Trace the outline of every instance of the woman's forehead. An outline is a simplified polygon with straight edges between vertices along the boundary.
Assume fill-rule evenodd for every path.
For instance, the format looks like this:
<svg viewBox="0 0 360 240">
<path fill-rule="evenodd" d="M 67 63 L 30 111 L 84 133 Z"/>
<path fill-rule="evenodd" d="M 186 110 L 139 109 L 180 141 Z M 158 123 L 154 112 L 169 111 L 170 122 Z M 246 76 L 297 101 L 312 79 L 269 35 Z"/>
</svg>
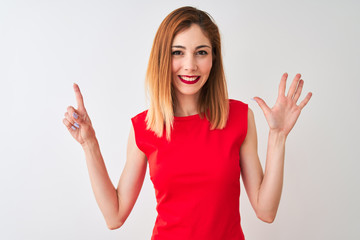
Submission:
<svg viewBox="0 0 360 240">
<path fill-rule="evenodd" d="M 211 46 L 211 43 L 209 39 L 204 33 L 200 26 L 196 24 L 192 24 L 190 27 L 183 30 L 176 34 L 173 40 L 172 45 L 172 46 L 176 45 L 192 47 L 191 46 L 207 45 Z"/>
</svg>

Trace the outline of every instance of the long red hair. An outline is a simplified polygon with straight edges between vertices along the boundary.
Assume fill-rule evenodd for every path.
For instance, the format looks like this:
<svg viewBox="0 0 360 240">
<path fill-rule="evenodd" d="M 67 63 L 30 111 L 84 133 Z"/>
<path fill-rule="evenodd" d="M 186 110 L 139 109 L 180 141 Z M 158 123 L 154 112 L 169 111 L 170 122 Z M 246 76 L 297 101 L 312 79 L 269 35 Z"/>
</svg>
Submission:
<svg viewBox="0 0 360 240">
<path fill-rule="evenodd" d="M 150 97 L 150 104 L 146 119 L 147 123 L 147 129 L 151 129 L 159 137 L 163 136 L 165 127 L 167 141 L 170 139 L 174 116 L 174 108 L 176 100 L 172 84 L 172 72 L 171 68 L 172 54 L 172 42 L 177 33 L 188 28 L 193 24 L 198 24 L 211 43 L 212 47 L 213 64 L 207 81 L 201 90 L 198 106 L 198 111 L 201 117 L 205 117 L 211 122 L 211 129 L 221 129 L 225 127 L 227 121 L 229 108 L 227 87 L 223 67 L 221 51 L 221 43 L 219 31 L 211 16 L 207 13 L 192 7 L 182 7 L 171 12 L 161 23 L 155 37 L 150 55 L 146 77 L 146 89 Z"/>
</svg>

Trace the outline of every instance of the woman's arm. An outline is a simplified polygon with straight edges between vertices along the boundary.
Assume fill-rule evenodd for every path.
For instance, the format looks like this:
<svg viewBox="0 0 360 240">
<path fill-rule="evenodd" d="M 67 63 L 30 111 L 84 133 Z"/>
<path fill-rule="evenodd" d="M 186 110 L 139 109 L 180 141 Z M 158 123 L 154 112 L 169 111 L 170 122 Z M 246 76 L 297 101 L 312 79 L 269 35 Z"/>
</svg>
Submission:
<svg viewBox="0 0 360 240">
<path fill-rule="evenodd" d="M 258 218 L 265 222 L 270 223 L 274 221 L 276 215 L 280 200 L 283 183 L 284 157 L 285 145 L 285 136 L 270 131 L 269 133 L 267 157 L 266 160 L 265 175 L 263 172 L 257 152 L 257 136 L 253 112 L 249 108 L 248 113 L 248 128 L 247 135 L 242 145 L 240 153 L 241 174 L 244 186 L 246 190 L 251 204 Z"/>
<path fill-rule="evenodd" d="M 119 227 L 123 224 L 129 215 L 137 199 L 143 184 L 144 178 L 146 173 L 147 165 L 147 160 L 146 156 L 137 146 L 135 140 L 135 136 L 133 126 L 131 129 L 129 136 L 127 148 L 127 159 L 117 187 L 117 194 L 119 201 L 119 205 L 118 218 L 121 224 Z"/>
<path fill-rule="evenodd" d="M 310 99 L 312 94 L 308 93 L 305 99 L 298 105 L 296 105 L 301 93 L 303 85 L 303 80 L 300 80 L 301 75 L 297 74 L 291 85 L 287 97 L 285 93 L 287 74 L 285 73 L 280 82 L 278 98 L 274 107 L 270 109 L 263 100 L 257 97 L 254 99 L 260 106 L 264 113 L 270 128 L 269 132 L 267 153 L 266 160 L 265 172 L 264 174 L 257 153 L 257 140 L 255 123 L 252 111 L 249 108 L 248 115 L 248 128 L 247 135 L 240 150 L 242 179 L 250 201 L 258 217 L 262 220 L 269 223 L 274 221 L 280 201 L 283 183 L 284 160 L 286 139 L 289 133 L 295 124 L 303 107 L 307 104 Z"/>
<path fill-rule="evenodd" d="M 80 143 L 84 151 L 92 188 L 97 202 L 109 229 L 115 229 L 120 227 L 125 221 L 129 215 L 135 203 L 141 189 L 146 171 L 147 164 L 146 157 L 137 147 L 135 140 L 134 131 L 132 127 L 128 138 L 127 155 L 127 160 L 119 181 L 118 188 L 115 189 L 109 177 L 104 161 L 102 157 L 97 139 L 89 117 L 86 111 L 80 91 L 75 83 L 74 89 L 78 105 L 78 110 L 72 107 L 68 107 L 63 122 L 67 127 L 74 139 Z"/>
<path fill-rule="evenodd" d="M 108 228 L 112 230 L 121 227 L 129 215 L 137 199 L 143 184 L 147 166 L 147 162 L 146 157 L 143 152 L 139 150 L 135 142 L 134 131 L 132 127 L 131 129 L 128 140 L 127 153 L 127 160 L 119 181 L 117 189 L 115 189 L 110 179 L 103 160 L 97 140 L 95 139 L 83 145 L 89 174 L 92 187 L 96 200 L 107 224 Z"/>
</svg>

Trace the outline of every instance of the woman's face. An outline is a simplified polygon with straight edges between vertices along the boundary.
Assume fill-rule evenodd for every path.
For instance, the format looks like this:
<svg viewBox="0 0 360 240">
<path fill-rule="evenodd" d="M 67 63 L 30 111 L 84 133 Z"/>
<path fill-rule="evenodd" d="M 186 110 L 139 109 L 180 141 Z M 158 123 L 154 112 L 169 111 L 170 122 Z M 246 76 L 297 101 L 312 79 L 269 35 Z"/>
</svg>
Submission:
<svg viewBox="0 0 360 240">
<path fill-rule="evenodd" d="M 174 38 L 172 45 L 172 81 L 177 97 L 180 97 L 184 95 L 191 95 L 198 96 L 202 87 L 206 82 L 209 76 L 212 65 L 212 47 L 210 41 L 203 33 L 199 25 L 193 24 L 188 28 L 178 33 Z"/>
</svg>

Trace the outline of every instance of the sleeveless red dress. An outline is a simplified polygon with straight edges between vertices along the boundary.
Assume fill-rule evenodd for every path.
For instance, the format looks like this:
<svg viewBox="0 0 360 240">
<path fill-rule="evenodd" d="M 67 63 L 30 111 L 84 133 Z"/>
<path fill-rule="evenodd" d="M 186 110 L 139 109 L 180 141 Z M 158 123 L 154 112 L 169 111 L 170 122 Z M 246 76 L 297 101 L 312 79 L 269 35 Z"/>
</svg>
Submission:
<svg viewBox="0 0 360 240">
<path fill-rule="evenodd" d="M 220 130 L 210 130 L 210 123 L 205 117 L 201 120 L 200 115 L 195 115 L 183 117 L 174 117 L 174 123 L 170 143 L 166 139 L 165 135 L 160 139 L 151 131 L 146 129 L 145 119 L 147 110 L 137 115 L 131 119 L 134 127 L 136 144 L 140 150 L 144 152 L 148 159 L 150 178 L 154 185 L 157 204 L 156 209 L 158 213 L 152 235 L 152 240 L 241 240 L 245 239 L 241 228 L 239 207 L 240 187 L 240 149 L 247 132 L 247 117 L 248 105 L 236 100 L 229 99 L 229 117 L 225 128 Z"/>
</svg>

